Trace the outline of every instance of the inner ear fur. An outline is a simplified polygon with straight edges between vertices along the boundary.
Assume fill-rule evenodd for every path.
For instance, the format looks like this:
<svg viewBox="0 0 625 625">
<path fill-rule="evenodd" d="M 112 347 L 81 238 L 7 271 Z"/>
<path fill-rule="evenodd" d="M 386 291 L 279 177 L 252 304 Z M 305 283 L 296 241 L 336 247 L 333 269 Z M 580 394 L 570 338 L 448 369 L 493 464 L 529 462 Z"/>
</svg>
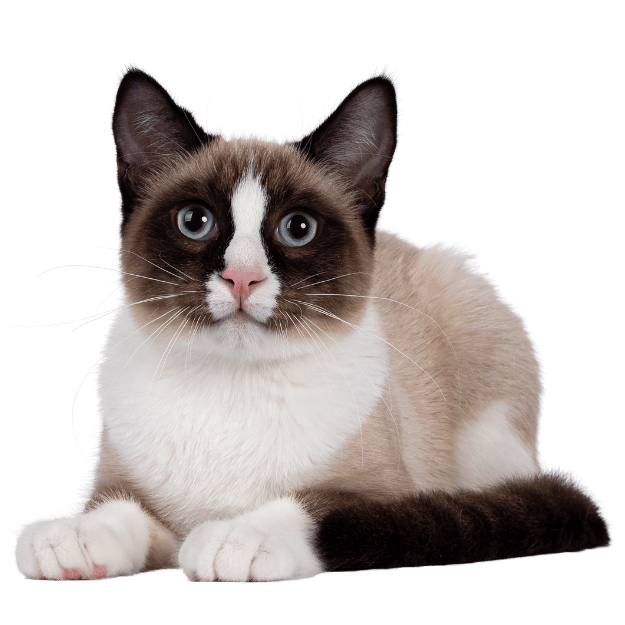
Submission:
<svg viewBox="0 0 625 625">
<path fill-rule="evenodd" d="M 397 106 L 394 86 L 388 78 L 381 76 L 370 79 L 358 86 L 347 96 L 336 110 L 315 130 L 295 145 L 308 156 L 342 175 L 357 193 L 359 208 L 365 225 L 372 235 L 385 197 L 385 182 L 396 145 L 397 137 Z"/>
<path fill-rule="evenodd" d="M 123 229 L 137 199 L 144 178 L 156 168 L 165 165 L 177 156 L 192 152 L 213 139 L 197 123 L 190 112 L 177 105 L 165 89 L 149 75 L 138 69 L 131 69 L 125 74 L 118 89 L 113 117 L 113 132 L 117 150 L 118 180 L 122 197 Z"/>
</svg>

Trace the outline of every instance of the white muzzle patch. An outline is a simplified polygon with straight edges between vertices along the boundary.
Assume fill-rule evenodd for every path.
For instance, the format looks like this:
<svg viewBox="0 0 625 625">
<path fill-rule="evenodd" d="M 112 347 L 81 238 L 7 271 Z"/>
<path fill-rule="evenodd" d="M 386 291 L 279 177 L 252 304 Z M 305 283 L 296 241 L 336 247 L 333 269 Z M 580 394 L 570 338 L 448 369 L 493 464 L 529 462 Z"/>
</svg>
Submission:
<svg viewBox="0 0 625 625">
<path fill-rule="evenodd" d="M 277 297 L 280 291 L 280 282 L 271 270 L 262 241 L 261 229 L 267 206 L 267 195 L 258 177 L 254 176 L 250 168 L 243 178 L 238 182 L 232 193 L 231 207 L 235 228 L 234 235 L 225 253 L 226 269 L 261 273 L 265 278 L 254 290 L 246 301 L 244 308 L 245 312 L 257 321 L 264 323 L 271 315 L 277 304 Z M 207 300 L 209 309 L 214 318 L 218 320 L 235 314 L 238 309 L 238 304 L 226 282 L 215 272 L 207 281 Z"/>
</svg>

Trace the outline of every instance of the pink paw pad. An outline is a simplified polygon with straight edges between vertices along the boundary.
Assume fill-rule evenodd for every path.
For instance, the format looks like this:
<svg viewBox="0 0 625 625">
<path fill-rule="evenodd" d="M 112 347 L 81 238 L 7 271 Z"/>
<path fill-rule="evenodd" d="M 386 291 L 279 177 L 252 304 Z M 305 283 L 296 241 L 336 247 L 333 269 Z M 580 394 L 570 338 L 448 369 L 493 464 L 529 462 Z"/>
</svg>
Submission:
<svg viewBox="0 0 625 625">
<path fill-rule="evenodd" d="M 190 581 L 199 582 L 201 581 L 200 577 L 198 576 L 197 572 L 193 572 L 190 577 L 189 576 Z"/>
<path fill-rule="evenodd" d="M 80 570 L 75 568 L 63 568 L 63 580 L 78 580 L 82 578 L 82 574 Z"/>
<path fill-rule="evenodd" d="M 105 577 L 107 573 L 107 567 L 103 565 L 94 565 L 93 571 L 92 572 L 91 579 L 101 579 Z"/>
</svg>

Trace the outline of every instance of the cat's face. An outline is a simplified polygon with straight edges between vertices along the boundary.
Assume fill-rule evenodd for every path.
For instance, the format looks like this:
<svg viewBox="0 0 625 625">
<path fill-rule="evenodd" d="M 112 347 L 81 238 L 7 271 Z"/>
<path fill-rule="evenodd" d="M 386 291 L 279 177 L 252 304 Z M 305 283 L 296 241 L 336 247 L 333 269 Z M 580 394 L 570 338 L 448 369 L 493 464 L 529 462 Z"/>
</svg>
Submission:
<svg viewBox="0 0 625 625">
<path fill-rule="evenodd" d="M 187 111 L 176 106 L 158 84 L 141 72 L 132 71 L 120 85 L 114 119 L 124 216 L 121 257 L 126 293 L 135 319 L 148 332 L 174 339 L 192 337 L 212 351 L 239 358 L 272 358 L 284 353 L 285 341 L 292 347 L 349 331 L 362 317 L 372 279 L 375 223 L 384 198 L 384 183 L 395 143 L 394 93 L 388 80 L 376 79 L 359 87 L 319 129 L 298 143 L 281 145 L 251 140 L 228 141 L 204 134 Z"/>
</svg>

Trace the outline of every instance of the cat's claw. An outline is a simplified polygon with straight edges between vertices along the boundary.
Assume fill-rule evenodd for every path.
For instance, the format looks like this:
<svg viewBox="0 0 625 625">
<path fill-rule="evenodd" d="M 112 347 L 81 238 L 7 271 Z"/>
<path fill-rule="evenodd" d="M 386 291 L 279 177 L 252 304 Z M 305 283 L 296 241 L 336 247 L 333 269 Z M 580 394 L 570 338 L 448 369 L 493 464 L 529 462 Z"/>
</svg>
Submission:
<svg viewBox="0 0 625 625">
<path fill-rule="evenodd" d="M 230 520 L 205 522 L 194 529 L 184 542 L 179 553 L 179 564 L 191 581 L 270 581 L 291 579 L 315 575 L 321 571 L 321 567 L 310 545 L 310 522 L 293 501 L 279 500 L 255 511 Z M 272 519 L 272 512 L 277 512 L 278 516 Z"/>
</svg>

